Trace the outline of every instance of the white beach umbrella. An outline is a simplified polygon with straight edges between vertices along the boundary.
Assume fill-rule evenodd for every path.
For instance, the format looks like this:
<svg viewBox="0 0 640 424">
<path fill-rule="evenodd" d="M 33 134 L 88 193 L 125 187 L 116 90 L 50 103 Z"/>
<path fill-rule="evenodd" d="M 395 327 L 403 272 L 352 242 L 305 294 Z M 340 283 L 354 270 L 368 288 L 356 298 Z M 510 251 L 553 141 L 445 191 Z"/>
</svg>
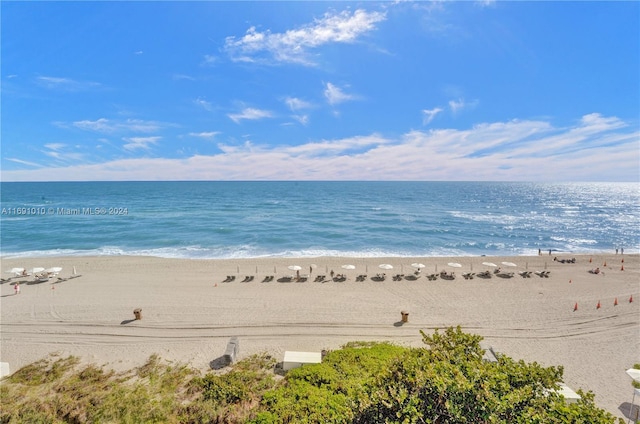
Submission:
<svg viewBox="0 0 640 424">
<path fill-rule="evenodd" d="M 33 273 L 39 273 L 45 270 L 45 268 L 41 267 L 35 267 L 30 271 Z"/>
<path fill-rule="evenodd" d="M 46 272 L 50 274 L 56 275 L 63 269 L 60 267 L 52 267 L 47 269 L 46 268 Z"/>
<path fill-rule="evenodd" d="M 9 271 L 5 271 L 8 273 L 11 273 L 17 276 L 20 275 L 21 275 L 25 272 L 25 268 L 13 268 Z"/>
<path fill-rule="evenodd" d="M 356 267 L 354 265 L 348 264 L 344 264 L 346 265 L 342 265 L 341 268 L 349 270 L 354 270 Z"/>
<path fill-rule="evenodd" d="M 390 264 L 381 264 L 380 263 L 379 268 L 388 270 L 393 269 L 393 266 Z"/>
<path fill-rule="evenodd" d="M 629 375 L 634 381 L 639 382 L 640 382 L 640 370 L 633 368 L 626 370 L 627 375 Z M 632 409 L 634 404 L 635 404 L 635 400 L 636 394 L 640 394 L 640 389 L 635 388 L 634 391 L 631 406 Z"/>
<path fill-rule="evenodd" d="M 291 265 L 287 267 L 289 268 L 288 269 L 296 271 L 296 276 L 299 277 L 300 275 L 300 271 L 302 268 L 301 266 L 295 265 Z"/>
<path fill-rule="evenodd" d="M 427 266 L 421 263 L 413 263 L 412 262 L 411 267 L 418 269 L 424 268 Z"/>
<path fill-rule="evenodd" d="M 449 266 L 457 268 L 461 268 L 463 266 L 459 263 L 452 262 L 448 263 L 448 267 Z"/>
<path fill-rule="evenodd" d="M 490 262 L 484 262 L 481 264 L 489 267 L 496 267 L 498 266 L 494 263 Z"/>
<path fill-rule="evenodd" d="M 640 382 L 640 369 L 631 368 L 631 369 L 626 370 L 626 372 L 634 381 L 639 382 Z"/>
<path fill-rule="evenodd" d="M 509 267 L 517 267 L 517 264 L 516 264 L 512 262 L 501 262 L 501 264 Z"/>
</svg>

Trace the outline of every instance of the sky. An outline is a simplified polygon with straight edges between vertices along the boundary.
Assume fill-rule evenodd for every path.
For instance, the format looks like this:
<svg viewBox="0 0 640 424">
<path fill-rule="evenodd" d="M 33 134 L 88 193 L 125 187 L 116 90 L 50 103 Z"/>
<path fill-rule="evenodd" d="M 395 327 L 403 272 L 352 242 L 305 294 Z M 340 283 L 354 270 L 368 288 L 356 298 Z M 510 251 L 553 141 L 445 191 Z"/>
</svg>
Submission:
<svg viewBox="0 0 640 424">
<path fill-rule="evenodd" d="M 311 1 L 85 2 L 1 2 L 1 17 L 1 180 L 5 181 L 188 180 L 396 180 L 457 181 L 638 181 L 640 177 L 640 3 L 635 1 L 601 2 L 448 1 L 344 2 Z"/>
</svg>

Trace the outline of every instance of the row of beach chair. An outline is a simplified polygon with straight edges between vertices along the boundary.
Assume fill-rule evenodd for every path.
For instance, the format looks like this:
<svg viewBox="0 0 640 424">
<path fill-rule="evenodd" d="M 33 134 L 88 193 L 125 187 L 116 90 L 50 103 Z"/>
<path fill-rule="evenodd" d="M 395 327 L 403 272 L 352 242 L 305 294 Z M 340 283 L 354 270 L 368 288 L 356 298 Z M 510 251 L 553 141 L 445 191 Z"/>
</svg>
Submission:
<svg viewBox="0 0 640 424">
<path fill-rule="evenodd" d="M 468 272 L 462 274 L 463 278 L 468 280 L 477 277 L 486 279 L 490 279 L 493 275 L 503 278 L 514 278 L 515 272 L 506 272 L 498 270 L 491 272 L 487 270 L 478 273 Z M 455 272 L 447 273 L 445 270 L 437 274 L 428 274 L 424 276 L 428 281 L 433 281 L 439 278 L 446 280 L 453 280 L 457 278 Z M 343 282 L 347 280 L 346 274 L 337 274 L 328 280 L 326 275 L 319 275 L 315 277 L 314 282 L 325 282 L 330 281 L 339 282 Z M 523 278 L 531 278 L 531 274 L 535 274 L 542 278 L 549 278 L 551 271 L 522 271 L 517 273 Z M 404 280 L 411 281 L 416 281 L 420 279 L 420 274 L 397 274 L 392 277 L 392 281 L 400 281 Z M 293 277 L 295 276 L 283 276 L 276 281 L 281 282 L 307 282 L 308 276 Z M 386 281 L 386 274 L 383 273 L 371 277 L 371 281 Z M 358 282 L 364 282 L 369 277 L 365 274 L 360 274 L 354 280 Z M 250 274 L 240 281 L 244 283 L 253 281 L 255 277 Z M 276 278 L 272 275 L 268 275 L 262 281 L 263 283 L 270 282 Z M 232 282 L 236 280 L 236 276 L 227 276 L 223 282 Z"/>
</svg>

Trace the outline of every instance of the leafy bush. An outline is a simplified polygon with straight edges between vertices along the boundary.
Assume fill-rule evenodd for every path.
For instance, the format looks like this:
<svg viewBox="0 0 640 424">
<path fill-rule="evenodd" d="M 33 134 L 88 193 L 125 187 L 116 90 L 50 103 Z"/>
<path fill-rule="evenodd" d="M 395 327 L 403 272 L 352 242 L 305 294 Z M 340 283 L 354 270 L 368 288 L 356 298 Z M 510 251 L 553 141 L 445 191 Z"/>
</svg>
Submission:
<svg viewBox="0 0 640 424">
<path fill-rule="evenodd" d="M 593 393 L 578 392 L 583 398 L 574 404 L 567 404 L 555 390 L 562 377 L 562 367 L 546 367 L 501 356 L 497 363 L 483 362 L 479 336 L 463 333 L 459 327 L 428 335 L 422 332 L 425 348 L 405 348 L 386 343 L 351 343 L 327 355 L 322 363 L 291 370 L 284 379 L 277 381 L 273 372 L 275 361 L 269 355 L 256 355 L 239 362 L 226 372 L 201 374 L 184 366 L 164 362 L 154 355 L 142 367 L 120 374 L 91 365 L 81 367 L 77 358 L 51 359 L 36 362 L 19 370 L 0 384 L 0 423 L 241 423 L 264 424 L 289 423 L 431 423 L 435 424 L 464 423 L 553 424 L 557 423 L 614 424 L 614 417 L 595 406 Z"/>
</svg>

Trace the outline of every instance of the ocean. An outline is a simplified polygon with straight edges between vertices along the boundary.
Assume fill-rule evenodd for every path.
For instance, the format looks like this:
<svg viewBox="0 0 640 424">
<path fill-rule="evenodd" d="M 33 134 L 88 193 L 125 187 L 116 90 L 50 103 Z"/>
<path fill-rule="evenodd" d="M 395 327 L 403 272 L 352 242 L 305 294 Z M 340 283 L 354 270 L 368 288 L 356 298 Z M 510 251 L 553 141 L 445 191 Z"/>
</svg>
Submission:
<svg viewBox="0 0 640 424">
<path fill-rule="evenodd" d="M 13 183 L 1 183 L 0 254 L 4 258 L 85 255 L 139 255 L 180 258 L 316 257 L 320 256 L 381 257 L 536 255 L 538 251 L 583 254 L 623 250 L 627 253 L 640 253 L 640 192 L 638 183 L 421 182 L 59 182 Z"/>
</svg>

